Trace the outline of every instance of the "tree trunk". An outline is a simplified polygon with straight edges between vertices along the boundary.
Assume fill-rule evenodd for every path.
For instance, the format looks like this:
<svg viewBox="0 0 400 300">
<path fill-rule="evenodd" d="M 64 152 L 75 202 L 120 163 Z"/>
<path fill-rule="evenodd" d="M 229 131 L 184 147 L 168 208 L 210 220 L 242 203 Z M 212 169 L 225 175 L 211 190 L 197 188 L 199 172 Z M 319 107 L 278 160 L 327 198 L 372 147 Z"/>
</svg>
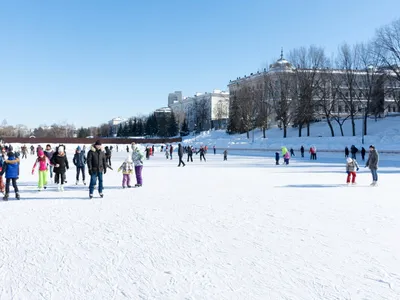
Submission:
<svg viewBox="0 0 400 300">
<path fill-rule="evenodd" d="M 301 137 L 302 137 L 302 129 L 303 125 L 301 124 L 297 125 L 299 126 L 298 136 Z"/>
<path fill-rule="evenodd" d="M 355 113 L 351 112 L 351 116 L 352 130 L 352 135 L 355 136 L 356 136 L 356 132 L 355 123 L 354 114 Z"/>
<path fill-rule="evenodd" d="M 286 138 L 287 136 L 287 126 L 285 123 L 283 126 L 283 137 Z"/>
<path fill-rule="evenodd" d="M 343 128 L 343 124 L 339 123 L 340 130 L 341 132 L 341 136 L 344 136 Z"/>
<path fill-rule="evenodd" d="M 308 121 L 307 126 L 307 137 L 311 136 L 310 135 L 310 124 Z"/>
<path fill-rule="evenodd" d="M 328 118 L 327 117 L 327 122 L 331 132 L 331 136 L 334 137 L 335 136 L 333 127 L 330 119 Z"/>
<path fill-rule="evenodd" d="M 264 127 L 262 127 L 263 137 L 265 140 L 266 136 L 266 128 Z"/>
<path fill-rule="evenodd" d="M 251 131 L 247 130 L 246 135 L 247 135 L 247 139 L 249 139 L 250 138 L 249 133 Z"/>
<path fill-rule="evenodd" d="M 367 119 L 368 115 L 366 112 L 364 116 L 363 132 L 364 135 L 367 135 Z"/>
</svg>

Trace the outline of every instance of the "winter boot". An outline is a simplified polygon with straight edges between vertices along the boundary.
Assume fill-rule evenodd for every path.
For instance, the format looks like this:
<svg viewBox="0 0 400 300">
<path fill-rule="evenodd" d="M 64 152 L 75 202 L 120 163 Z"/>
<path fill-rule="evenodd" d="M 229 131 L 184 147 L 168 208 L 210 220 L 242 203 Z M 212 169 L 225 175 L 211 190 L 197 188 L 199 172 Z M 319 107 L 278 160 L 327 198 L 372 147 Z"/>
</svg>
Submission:
<svg viewBox="0 0 400 300">
<path fill-rule="evenodd" d="M 91 194 L 89 194 L 89 198 L 92 199 L 93 197 L 93 195 Z"/>
<path fill-rule="evenodd" d="M 76 182 L 76 185 L 80 184 L 79 183 L 78 179 Z"/>
<path fill-rule="evenodd" d="M 83 183 L 86 187 L 86 182 L 84 181 L 83 182 Z"/>
<path fill-rule="evenodd" d="M 99 195 L 102 199 L 104 197 L 103 193 L 99 193 Z"/>
<path fill-rule="evenodd" d="M 64 185 L 62 184 L 61 183 L 60 190 L 61 191 L 63 192 L 64 190 Z"/>
<path fill-rule="evenodd" d="M 59 183 L 57 187 L 58 191 L 61 191 L 61 185 Z"/>
<path fill-rule="evenodd" d="M 129 188 L 131 188 L 131 185 L 126 186 Z"/>
<path fill-rule="evenodd" d="M 7 194 L 5 194 L 3 198 L 4 201 L 8 201 L 9 195 Z"/>
<path fill-rule="evenodd" d="M 20 195 L 17 191 L 16 195 L 16 199 L 19 200 L 20 200 Z"/>
</svg>

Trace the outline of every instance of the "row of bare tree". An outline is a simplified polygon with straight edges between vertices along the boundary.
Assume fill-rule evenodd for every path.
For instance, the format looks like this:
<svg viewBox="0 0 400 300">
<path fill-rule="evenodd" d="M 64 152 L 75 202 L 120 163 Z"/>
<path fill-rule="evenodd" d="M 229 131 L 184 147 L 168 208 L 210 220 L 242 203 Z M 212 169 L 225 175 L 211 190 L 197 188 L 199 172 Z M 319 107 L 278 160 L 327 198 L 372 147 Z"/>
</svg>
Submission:
<svg viewBox="0 0 400 300">
<path fill-rule="evenodd" d="M 257 76 L 248 77 L 239 81 L 232 87 L 228 131 L 231 133 L 246 132 L 249 138 L 249 131 L 255 128 L 260 128 L 264 131 L 275 121 L 283 130 L 283 136 L 287 137 L 287 126 L 297 127 L 301 137 L 303 127 L 307 127 L 307 135 L 310 136 L 310 123 L 325 118 L 330 128 L 331 136 L 335 135 L 332 123 L 336 122 L 339 126 L 341 135 L 343 135 L 343 125 L 346 120 L 350 120 L 352 127 L 352 136 L 356 135 L 355 119 L 359 116 L 365 119 L 363 131 L 367 135 L 367 122 L 368 116 L 380 117 L 389 106 L 393 109 L 400 110 L 400 19 L 377 30 L 375 37 L 371 42 L 352 45 L 344 44 L 339 47 L 336 57 L 328 59 L 323 48 L 315 46 L 298 48 L 290 51 L 287 62 L 281 59 L 281 68 L 277 68 L 276 63 L 271 69 L 261 73 Z"/>
</svg>

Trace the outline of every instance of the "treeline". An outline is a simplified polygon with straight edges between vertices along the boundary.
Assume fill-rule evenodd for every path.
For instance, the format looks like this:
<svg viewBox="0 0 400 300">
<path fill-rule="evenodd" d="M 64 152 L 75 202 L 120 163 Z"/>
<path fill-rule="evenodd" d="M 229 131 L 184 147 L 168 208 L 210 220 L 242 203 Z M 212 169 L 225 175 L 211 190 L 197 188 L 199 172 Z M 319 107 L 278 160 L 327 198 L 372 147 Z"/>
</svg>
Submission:
<svg viewBox="0 0 400 300">
<path fill-rule="evenodd" d="M 236 86 L 232 88 L 230 99 L 230 112 L 227 133 L 249 133 L 252 129 L 259 128 L 263 129 L 265 138 L 265 130 L 272 124 L 277 124 L 283 131 L 283 136 L 287 137 L 287 128 L 290 126 L 298 128 L 298 135 L 301 136 L 303 128 L 307 128 L 307 135 L 310 136 L 310 124 L 325 118 L 330 128 L 331 136 L 336 135 L 332 123 L 338 123 L 340 130 L 340 134 L 344 136 L 343 125 L 346 121 L 350 121 L 352 126 L 352 136 L 356 135 L 355 119 L 360 115 L 365 121 L 362 130 L 367 135 L 367 120 L 369 116 L 381 117 L 385 111 L 400 111 L 400 19 L 388 25 L 378 29 L 372 41 L 354 45 L 344 44 L 339 47 L 336 57 L 328 58 L 322 47 L 313 46 L 300 48 L 290 51 L 287 61 L 282 58 L 269 69 L 258 73 L 257 79 L 250 77 L 242 78 Z"/>
<path fill-rule="evenodd" d="M 137 117 L 133 117 L 128 120 L 128 122 L 122 123 L 118 126 L 117 135 L 119 137 L 129 137 L 133 136 L 137 137 L 141 136 L 154 137 L 156 136 L 161 137 L 170 137 L 177 136 L 179 132 L 178 124 L 174 113 L 172 112 L 170 113 L 154 113 L 145 118 Z"/>
</svg>

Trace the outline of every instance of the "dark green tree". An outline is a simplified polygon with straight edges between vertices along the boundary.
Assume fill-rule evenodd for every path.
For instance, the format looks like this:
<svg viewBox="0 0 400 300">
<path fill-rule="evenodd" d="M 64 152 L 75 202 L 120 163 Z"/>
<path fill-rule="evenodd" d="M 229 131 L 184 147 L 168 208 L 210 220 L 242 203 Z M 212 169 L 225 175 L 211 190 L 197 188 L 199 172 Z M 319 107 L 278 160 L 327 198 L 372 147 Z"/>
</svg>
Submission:
<svg viewBox="0 0 400 300">
<path fill-rule="evenodd" d="M 185 118 L 182 125 L 180 134 L 181 136 L 185 136 L 189 135 L 189 130 L 188 123 L 186 119 L 187 118 Z"/>
<path fill-rule="evenodd" d="M 179 131 L 179 129 L 177 121 L 174 113 L 172 111 L 171 114 L 169 117 L 167 117 L 168 126 L 167 131 L 167 136 L 171 137 L 176 136 L 178 135 Z"/>
</svg>

